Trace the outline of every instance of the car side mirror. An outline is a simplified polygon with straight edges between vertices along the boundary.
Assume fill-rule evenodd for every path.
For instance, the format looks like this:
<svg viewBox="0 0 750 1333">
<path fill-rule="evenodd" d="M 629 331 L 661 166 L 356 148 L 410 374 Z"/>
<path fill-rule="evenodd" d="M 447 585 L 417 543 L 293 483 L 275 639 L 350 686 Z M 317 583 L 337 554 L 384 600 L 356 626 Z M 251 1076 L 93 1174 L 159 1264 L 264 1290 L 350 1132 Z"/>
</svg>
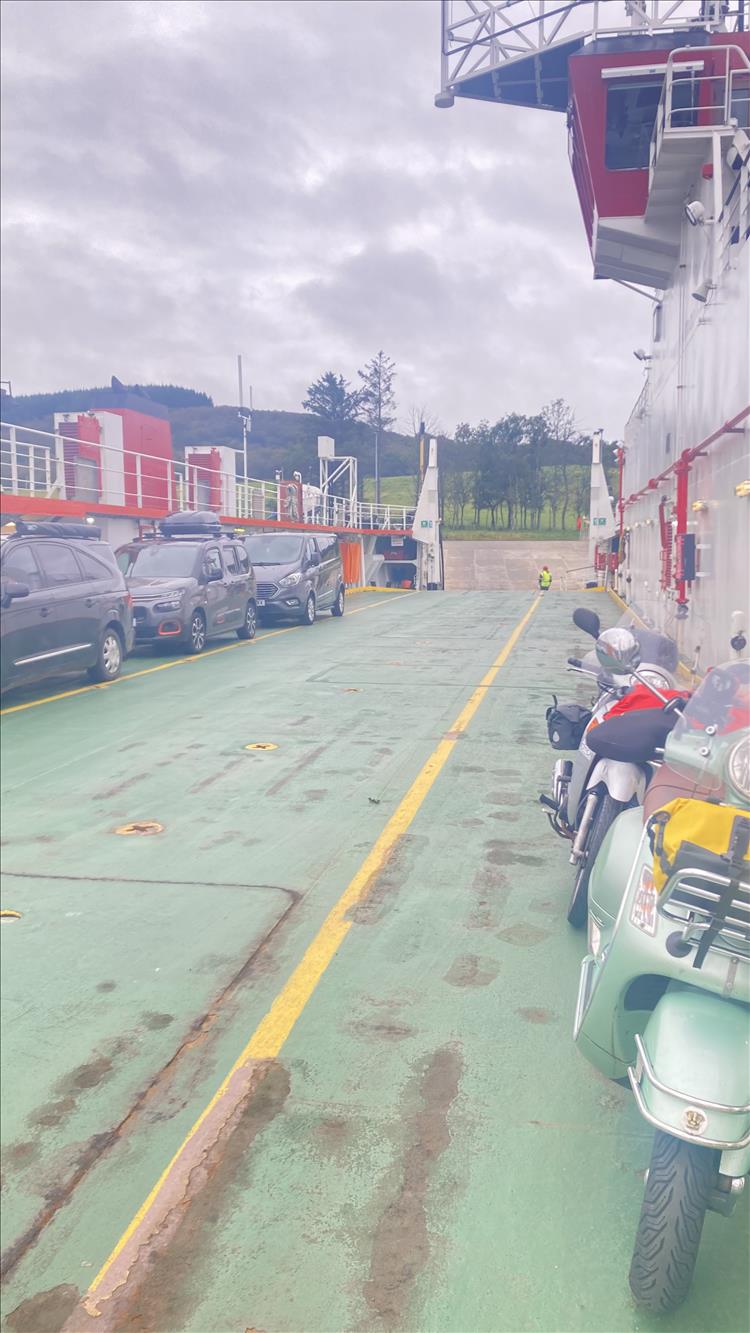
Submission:
<svg viewBox="0 0 750 1333">
<path fill-rule="evenodd" d="M 209 569 L 206 574 L 206 578 L 207 582 L 217 581 L 221 581 L 223 574 L 220 569 Z"/>
<path fill-rule="evenodd" d="M 319 552 L 315 551 L 310 555 L 308 565 L 309 563 L 309 567 L 316 567 L 320 566 L 321 562 L 321 557 Z"/>
<path fill-rule="evenodd" d="M 6 580 L 2 586 L 2 593 L 1 602 L 3 607 L 9 606 L 13 600 L 29 596 L 31 590 L 28 585 L 14 580 Z"/>
<path fill-rule="evenodd" d="M 572 618 L 575 625 L 585 633 L 596 639 L 599 637 L 601 628 L 600 621 L 598 614 L 586 608 L 575 608 Z"/>
</svg>

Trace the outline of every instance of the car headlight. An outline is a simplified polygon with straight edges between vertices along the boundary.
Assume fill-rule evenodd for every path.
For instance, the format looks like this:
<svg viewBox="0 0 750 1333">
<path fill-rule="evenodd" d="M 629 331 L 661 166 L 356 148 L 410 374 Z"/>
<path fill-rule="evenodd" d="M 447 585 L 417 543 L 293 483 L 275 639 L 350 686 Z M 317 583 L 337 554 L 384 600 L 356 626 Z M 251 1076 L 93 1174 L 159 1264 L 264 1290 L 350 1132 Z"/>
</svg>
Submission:
<svg viewBox="0 0 750 1333">
<path fill-rule="evenodd" d="M 746 735 L 736 743 L 730 752 L 727 763 L 727 773 L 730 783 L 746 800 L 750 802 L 750 736 Z"/>
<path fill-rule="evenodd" d="M 279 579 L 279 587 L 292 587 L 299 583 L 302 574 L 298 571 L 296 571 Z"/>
<path fill-rule="evenodd" d="M 180 609 L 182 604 L 182 599 L 179 595 L 154 604 L 154 610 L 158 612 L 172 612 Z"/>
</svg>

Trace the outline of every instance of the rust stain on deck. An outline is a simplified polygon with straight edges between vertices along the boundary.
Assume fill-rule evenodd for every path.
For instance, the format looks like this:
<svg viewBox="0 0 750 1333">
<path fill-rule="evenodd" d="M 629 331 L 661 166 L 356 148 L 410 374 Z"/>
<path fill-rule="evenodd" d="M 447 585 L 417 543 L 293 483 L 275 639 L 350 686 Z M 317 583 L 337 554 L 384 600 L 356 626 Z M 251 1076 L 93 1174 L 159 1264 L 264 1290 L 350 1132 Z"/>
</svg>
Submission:
<svg viewBox="0 0 750 1333">
<path fill-rule="evenodd" d="M 431 1177 L 437 1162 L 450 1143 L 448 1115 L 457 1095 L 463 1068 L 463 1059 L 459 1046 L 451 1044 L 438 1049 L 431 1055 L 419 1082 L 420 1105 L 407 1123 L 407 1143 L 397 1191 L 380 1218 L 373 1239 L 369 1277 L 364 1288 L 364 1296 L 371 1311 L 390 1329 L 401 1327 L 416 1278 L 426 1265 L 430 1254 L 430 1235 L 427 1223 L 427 1195 Z"/>
<path fill-rule="evenodd" d="M 50 1184 L 46 1192 L 44 1204 L 27 1228 L 0 1256 L 0 1273 L 5 1280 L 34 1244 L 62 1206 L 68 1202 L 81 1182 L 113 1144 L 135 1129 L 141 1116 L 149 1112 L 155 1115 L 154 1102 L 166 1104 L 186 1055 L 209 1040 L 216 1022 L 223 1014 L 236 993 L 256 972 L 268 968 L 269 958 L 288 919 L 302 897 L 297 891 L 280 886 L 235 884 L 220 886 L 253 889 L 274 889 L 287 897 L 287 905 L 275 923 L 218 995 L 204 1014 L 196 1019 L 171 1057 L 136 1098 L 119 1123 L 91 1137 L 72 1162 L 68 1177 Z M 68 1117 L 75 1108 L 77 1094 L 96 1084 L 87 1081 L 109 1077 L 111 1070 L 103 1066 L 99 1057 L 75 1070 L 54 1088 L 59 1100 L 43 1105 L 31 1118 L 33 1123 L 54 1126 Z M 108 1061 L 127 1050 L 128 1042 L 120 1037 L 104 1060 Z M 19 879 L 33 879 L 39 877 L 29 872 L 5 872 Z M 175 881 L 128 881 L 140 883 L 171 884 Z M 47 876 L 72 882 L 81 877 Z M 167 1107 L 163 1119 L 175 1113 Z"/>
<path fill-rule="evenodd" d="M 98 1291 L 78 1308 L 65 1326 L 65 1333 L 77 1333 L 94 1327 L 100 1333 L 137 1328 L 140 1333 L 164 1333 L 164 1329 L 179 1329 L 187 1322 L 201 1290 L 200 1282 L 191 1283 L 197 1256 L 205 1253 L 227 1197 L 235 1190 L 249 1187 L 248 1151 L 257 1136 L 283 1111 L 291 1086 L 288 1070 L 276 1061 L 250 1062 L 235 1072 L 225 1092 L 193 1136 L 139 1227 L 115 1260 Z"/>
<path fill-rule="evenodd" d="M 489 985 L 497 977 L 499 970 L 498 966 L 490 960 L 482 959 L 475 955 L 463 955 L 456 958 L 445 975 L 444 980 L 455 987 L 483 987 Z"/>
<path fill-rule="evenodd" d="M 326 745 L 319 745 L 304 754 L 297 763 L 293 765 L 287 773 L 267 789 L 267 796 L 274 796 L 308 766 L 313 763 L 325 753 Z"/>
<path fill-rule="evenodd" d="M 40 1292 L 20 1304 L 5 1317 L 5 1326 L 14 1333 L 59 1333 L 77 1303 L 79 1296 L 78 1288 L 67 1283 L 51 1289 Z"/>
</svg>

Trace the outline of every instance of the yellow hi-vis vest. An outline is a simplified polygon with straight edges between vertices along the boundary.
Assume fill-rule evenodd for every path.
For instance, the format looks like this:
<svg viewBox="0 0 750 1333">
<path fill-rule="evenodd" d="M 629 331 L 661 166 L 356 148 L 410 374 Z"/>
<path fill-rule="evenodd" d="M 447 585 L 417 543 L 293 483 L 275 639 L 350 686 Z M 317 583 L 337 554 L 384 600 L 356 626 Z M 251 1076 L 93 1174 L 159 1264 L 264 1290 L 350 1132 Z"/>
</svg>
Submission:
<svg viewBox="0 0 750 1333">
<path fill-rule="evenodd" d="M 549 571 L 542 571 L 539 576 L 539 584 L 542 589 L 546 590 L 551 586 L 552 576 Z"/>
</svg>

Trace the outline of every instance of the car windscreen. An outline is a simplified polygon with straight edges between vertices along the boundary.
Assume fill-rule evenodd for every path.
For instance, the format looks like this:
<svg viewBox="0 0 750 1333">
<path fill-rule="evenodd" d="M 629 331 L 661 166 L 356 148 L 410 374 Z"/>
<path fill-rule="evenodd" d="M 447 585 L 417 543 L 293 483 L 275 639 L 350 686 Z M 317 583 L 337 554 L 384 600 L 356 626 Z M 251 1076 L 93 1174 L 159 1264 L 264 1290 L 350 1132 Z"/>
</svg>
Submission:
<svg viewBox="0 0 750 1333">
<path fill-rule="evenodd" d="M 251 536 L 245 539 L 245 544 L 253 565 L 277 565 L 297 563 L 300 559 L 302 552 L 302 540 L 294 535 L 276 534 Z"/>
<path fill-rule="evenodd" d="M 151 578 L 168 577 L 189 577 L 193 574 L 196 561 L 197 545 L 182 543 L 169 543 L 149 545 L 120 552 L 118 556 L 118 563 L 127 577 Z"/>
</svg>

